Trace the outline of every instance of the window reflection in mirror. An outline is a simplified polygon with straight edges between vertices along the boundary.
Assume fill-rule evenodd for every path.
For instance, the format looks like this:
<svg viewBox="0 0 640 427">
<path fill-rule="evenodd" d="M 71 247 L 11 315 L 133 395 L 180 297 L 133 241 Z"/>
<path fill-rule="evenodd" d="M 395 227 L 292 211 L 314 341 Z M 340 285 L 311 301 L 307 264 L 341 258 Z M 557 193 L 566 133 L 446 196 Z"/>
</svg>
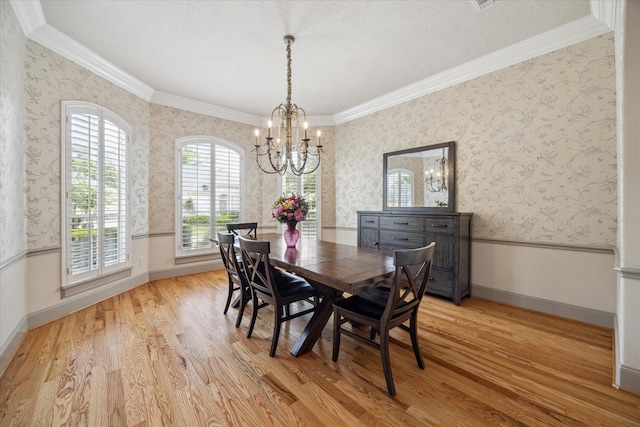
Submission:
<svg viewBox="0 0 640 427">
<path fill-rule="evenodd" d="M 384 210 L 391 210 L 399 208 L 401 210 L 434 210 L 453 211 L 455 185 L 454 180 L 454 141 L 425 147 L 421 147 L 384 154 Z"/>
<path fill-rule="evenodd" d="M 387 206 L 394 207 L 402 206 L 409 207 L 414 206 L 414 172 L 411 170 L 403 168 L 393 168 L 387 174 Z"/>
</svg>

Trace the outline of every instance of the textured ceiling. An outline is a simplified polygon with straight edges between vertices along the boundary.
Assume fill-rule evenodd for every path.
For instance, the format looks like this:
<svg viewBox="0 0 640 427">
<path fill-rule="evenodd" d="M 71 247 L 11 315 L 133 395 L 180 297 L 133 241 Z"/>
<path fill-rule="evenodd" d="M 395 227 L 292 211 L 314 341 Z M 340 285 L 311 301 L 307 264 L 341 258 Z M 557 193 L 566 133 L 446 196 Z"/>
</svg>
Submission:
<svg viewBox="0 0 640 427">
<path fill-rule="evenodd" d="M 263 117 L 286 98 L 286 52 L 282 36 L 293 34 L 297 40 L 292 47 L 293 102 L 305 108 L 309 115 L 328 115 L 335 114 L 444 71 L 589 15 L 590 3 L 586 0 L 504 0 L 478 13 L 471 0 L 383 1 L 150 1 L 42 0 L 42 6 L 47 23 L 157 91 Z"/>
</svg>

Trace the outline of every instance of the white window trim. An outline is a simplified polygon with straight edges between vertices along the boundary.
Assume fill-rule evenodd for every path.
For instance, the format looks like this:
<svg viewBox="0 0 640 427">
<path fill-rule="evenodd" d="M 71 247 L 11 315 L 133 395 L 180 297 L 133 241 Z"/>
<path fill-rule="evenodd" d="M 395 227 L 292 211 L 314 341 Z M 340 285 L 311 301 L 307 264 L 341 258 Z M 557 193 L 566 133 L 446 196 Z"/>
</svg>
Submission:
<svg viewBox="0 0 640 427">
<path fill-rule="evenodd" d="M 190 262 L 189 257 L 195 260 L 204 259 L 210 259 L 202 255 L 219 255 L 219 249 L 214 245 L 206 249 L 192 249 L 185 251 L 181 246 L 179 242 L 181 238 L 182 216 L 182 202 L 181 198 L 182 178 L 182 164 L 181 149 L 186 145 L 194 143 L 209 143 L 213 145 L 223 145 L 237 152 L 240 157 L 240 214 L 239 221 L 243 223 L 245 214 L 245 177 L 246 173 L 245 156 L 245 152 L 244 148 L 227 140 L 221 138 L 205 135 L 194 135 L 179 138 L 175 140 L 175 199 L 175 259 L 181 262 Z M 215 205 L 215 201 L 212 197 L 210 211 L 212 212 L 211 219 L 214 219 Z M 215 174 L 212 173 L 211 189 L 215 188 Z M 214 231 L 213 227 L 210 231 L 212 235 Z"/>
<path fill-rule="evenodd" d="M 127 139 L 126 152 L 127 160 L 125 168 L 125 173 L 127 177 L 125 192 L 126 200 L 130 200 L 131 187 L 130 176 L 132 127 L 127 122 L 114 112 L 100 105 L 82 101 L 61 101 L 61 161 L 62 165 L 61 172 L 61 202 L 62 234 L 61 241 L 62 245 L 61 292 L 62 298 L 69 296 L 130 276 L 132 268 L 131 252 L 132 248 L 132 231 L 131 210 L 128 203 L 126 215 L 126 259 L 124 266 L 120 264 L 108 267 L 101 266 L 97 271 L 80 274 L 72 277 L 70 273 L 71 246 L 69 240 L 71 233 L 70 224 L 66 219 L 70 211 L 70 199 L 67 195 L 70 178 L 70 172 L 71 128 L 68 119 L 70 109 L 74 112 L 84 112 L 97 115 L 103 121 L 107 119 L 127 132 Z"/>
</svg>

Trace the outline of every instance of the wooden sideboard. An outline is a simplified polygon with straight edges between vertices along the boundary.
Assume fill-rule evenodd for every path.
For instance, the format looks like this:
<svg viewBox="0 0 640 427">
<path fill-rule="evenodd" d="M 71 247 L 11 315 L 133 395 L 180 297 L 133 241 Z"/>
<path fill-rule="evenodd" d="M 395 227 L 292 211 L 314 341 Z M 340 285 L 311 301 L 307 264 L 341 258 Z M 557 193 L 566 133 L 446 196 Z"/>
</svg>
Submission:
<svg viewBox="0 0 640 427">
<path fill-rule="evenodd" d="M 358 246 L 386 250 L 414 248 L 427 245 L 434 241 L 436 245 L 430 280 L 427 289 L 429 293 L 451 298 L 456 305 L 460 305 L 462 297 L 470 296 L 470 224 L 472 213 L 402 213 L 382 211 L 358 211 Z"/>
</svg>

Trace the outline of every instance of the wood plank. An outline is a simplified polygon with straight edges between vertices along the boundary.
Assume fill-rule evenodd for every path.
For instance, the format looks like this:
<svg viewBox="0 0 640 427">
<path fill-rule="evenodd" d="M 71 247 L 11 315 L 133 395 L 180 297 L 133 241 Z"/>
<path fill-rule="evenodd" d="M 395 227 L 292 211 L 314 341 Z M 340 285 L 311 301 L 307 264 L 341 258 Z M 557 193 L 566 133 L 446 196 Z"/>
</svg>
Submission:
<svg viewBox="0 0 640 427">
<path fill-rule="evenodd" d="M 465 299 L 461 306 L 427 295 L 419 316 L 420 343 L 426 369 L 417 368 L 408 333 L 398 329 L 391 332 L 391 361 L 397 392 L 395 399 L 388 395 L 378 351 L 344 336 L 338 361 L 332 363 L 332 322 L 331 318 L 311 351 L 297 358 L 289 353 L 307 325 L 310 315 L 284 323 L 276 356 L 269 357 L 272 328 L 272 310 L 261 310 L 252 339 L 245 338 L 251 311 L 250 303 L 240 328 L 235 328 L 235 308 L 223 315 L 227 289 L 226 273 L 222 270 L 150 282 L 28 332 L 0 378 L 0 425 L 55 425 L 182 426 L 215 425 L 316 426 L 458 425 L 462 426 L 505 425 L 591 425 L 640 426 L 640 396 L 612 387 L 613 334 L 611 330 L 476 298 Z"/>
</svg>

